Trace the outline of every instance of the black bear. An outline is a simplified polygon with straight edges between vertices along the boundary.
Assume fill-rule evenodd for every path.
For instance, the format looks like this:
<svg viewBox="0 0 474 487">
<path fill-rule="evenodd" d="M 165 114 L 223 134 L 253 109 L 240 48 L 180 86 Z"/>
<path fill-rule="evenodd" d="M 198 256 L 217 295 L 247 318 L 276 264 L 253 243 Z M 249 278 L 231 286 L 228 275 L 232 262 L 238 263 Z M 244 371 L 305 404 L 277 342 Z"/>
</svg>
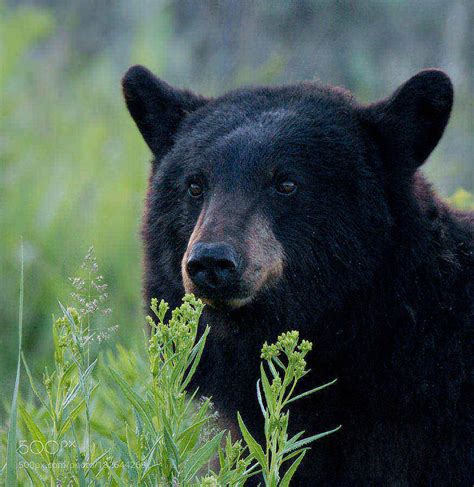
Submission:
<svg viewBox="0 0 474 487">
<path fill-rule="evenodd" d="M 474 290 L 473 215 L 451 209 L 437 197 L 419 170 L 441 138 L 452 108 L 453 90 L 449 77 L 439 70 L 423 70 L 404 84 L 389 98 L 370 105 L 359 105 L 346 90 L 308 81 L 290 86 L 242 88 L 211 100 L 170 86 L 139 65 L 128 70 L 122 84 L 128 108 L 153 155 L 143 226 L 145 254 L 145 298 L 164 298 L 176 307 L 185 291 L 194 293 L 207 303 L 202 321 L 212 328 L 196 382 L 202 393 L 212 396 L 218 410 L 233 420 L 238 410 L 255 435 L 264 427 L 255 390 L 261 345 L 292 328 L 316 345 L 308 360 L 312 371 L 302 383 L 308 389 L 337 377 L 337 384 L 295 404 L 290 417 L 294 430 L 314 434 L 342 424 L 341 430 L 315 444 L 301 466 L 293 485 L 469 485 L 473 484 L 472 435 L 471 326 L 474 320 Z"/>
</svg>

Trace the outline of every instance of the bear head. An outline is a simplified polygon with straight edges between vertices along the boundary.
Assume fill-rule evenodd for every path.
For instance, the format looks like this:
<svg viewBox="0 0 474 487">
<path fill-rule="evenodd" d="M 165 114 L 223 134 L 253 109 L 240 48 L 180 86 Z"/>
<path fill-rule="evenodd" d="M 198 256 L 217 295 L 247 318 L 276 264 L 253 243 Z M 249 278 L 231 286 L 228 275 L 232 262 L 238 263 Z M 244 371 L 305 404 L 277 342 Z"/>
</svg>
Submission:
<svg viewBox="0 0 474 487">
<path fill-rule="evenodd" d="M 146 256 L 146 298 L 193 292 L 215 309 L 238 309 L 263 301 L 271 303 L 289 296 L 293 299 L 311 299 L 315 310 L 338 306 L 352 295 L 372 285 L 376 273 L 394 241 L 394 221 L 390 201 L 399 188 L 410 186 L 418 167 L 425 161 L 440 139 L 450 114 L 453 92 L 449 78 L 439 70 L 422 71 L 404 84 L 391 97 L 371 105 L 359 105 L 346 90 L 309 82 L 280 87 L 243 88 L 214 99 L 198 96 L 191 92 L 174 88 L 159 79 L 144 67 L 134 65 L 123 77 L 123 91 L 128 108 L 153 156 L 143 231 Z"/>
</svg>

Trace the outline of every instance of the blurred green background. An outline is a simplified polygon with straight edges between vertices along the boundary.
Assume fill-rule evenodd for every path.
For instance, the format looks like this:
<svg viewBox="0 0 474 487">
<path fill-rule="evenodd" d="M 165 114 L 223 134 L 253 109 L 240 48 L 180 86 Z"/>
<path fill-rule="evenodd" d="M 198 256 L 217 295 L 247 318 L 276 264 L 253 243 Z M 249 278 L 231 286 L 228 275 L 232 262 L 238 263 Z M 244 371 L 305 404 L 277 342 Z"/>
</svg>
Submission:
<svg viewBox="0 0 474 487">
<path fill-rule="evenodd" d="M 281 83 L 313 78 L 351 89 L 363 101 L 371 101 L 387 95 L 411 75 L 425 67 L 441 67 L 451 75 L 457 92 L 453 116 L 443 140 L 425 167 L 436 188 L 446 197 L 455 194 L 458 205 L 472 206 L 473 175 L 474 3 L 470 0 L 364 0 L 340 1 L 166 0 L 144 1 L 111 0 L 64 2 L 60 0 L 0 1 L 0 394 L 10 390 L 16 356 L 20 238 L 25 242 L 25 347 L 30 363 L 43 367 L 46 353 L 50 351 L 50 315 L 57 310 L 57 299 L 67 303 L 70 290 L 67 277 L 73 275 L 89 246 L 94 244 L 102 272 L 110 286 L 111 324 L 119 324 L 119 340 L 129 344 L 142 337 L 140 221 L 150 155 L 124 107 L 120 90 L 120 77 L 129 65 L 141 62 L 172 84 L 213 96 L 241 84 Z"/>
</svg>

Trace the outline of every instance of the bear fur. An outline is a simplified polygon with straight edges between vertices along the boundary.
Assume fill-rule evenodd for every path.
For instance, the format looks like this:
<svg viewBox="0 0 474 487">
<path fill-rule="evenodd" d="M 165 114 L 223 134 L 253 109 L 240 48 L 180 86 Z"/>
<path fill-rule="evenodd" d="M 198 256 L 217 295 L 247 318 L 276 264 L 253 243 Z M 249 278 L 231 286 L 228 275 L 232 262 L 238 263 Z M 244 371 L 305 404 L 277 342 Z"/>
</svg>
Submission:
<svg viewBox="0 0 474 487">
<path fill-rule="evenodd" d="M 452 209 L 439 199 L 419 170 L 439 141 L 450 116 L 454 92 L 449 78 L 439 70 L 424 70 L 409 80 L 387 99 L 370 105 L 359 105 L 347 91 L 309 81 L 291 86 L 243 88 L 211 100 L 167 85 L 142 66 L 134 66 L 126 74 L 122 82 L 127 106 L 153 154 L 143 225 L 145 257 L 144 291 L 147 302 L 153 297 L 163 298 L 176 307 L 186 290 L 200 293 L 187 276 L 185 260 L 196 241 L 225 241 L 236 247 L 249 271 L 236 296 L 207 294 L 201 325 L 210 324 L 211 330 L 195 382 L 201 393 L 212 397 L 219 412 L 234 423 L 237 410 L 255 436 L 262 439 L 263 419 L 255 396 L 262 342 L 272 342 L 282 332 L 296 328 L 302 337 L 315 343 L 307 361 L 312 372 L 302 380 L 302 392 L 338 377 L 337 384 L 291 405 L 290 428 L 311 435 L 342 425 L 341 430 L 313 444 L 291 485 L 470 485 L 474 479 L 472 452 L 472 325 L 474 321 L 474 274 L 473 215 Z M 296 183 L 297 190 L 291 195 L 275 192 L 278 177 Z M 190 182 L 197 181 L 203 193 L 196 198 L 189 195 Z"/>
</svg>

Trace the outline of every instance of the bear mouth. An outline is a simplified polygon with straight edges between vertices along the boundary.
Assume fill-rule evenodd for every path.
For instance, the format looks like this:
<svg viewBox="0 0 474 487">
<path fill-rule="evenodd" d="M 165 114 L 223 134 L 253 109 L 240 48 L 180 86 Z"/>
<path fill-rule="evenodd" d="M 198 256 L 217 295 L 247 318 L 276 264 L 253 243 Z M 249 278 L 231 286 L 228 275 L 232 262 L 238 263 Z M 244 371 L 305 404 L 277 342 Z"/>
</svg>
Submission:
<svg viewBox="0 0 474 487">
<path fill-rule="evenodd" d="M 201 300 L 207 305 L 217 310 L 232 310 L 237 309 L 249 304 L 253 300 L 254 296 L 247 296 L 245 297 L 238 297 L 225 299 L 219 298 L 201 297 Z"/>
</svg>

